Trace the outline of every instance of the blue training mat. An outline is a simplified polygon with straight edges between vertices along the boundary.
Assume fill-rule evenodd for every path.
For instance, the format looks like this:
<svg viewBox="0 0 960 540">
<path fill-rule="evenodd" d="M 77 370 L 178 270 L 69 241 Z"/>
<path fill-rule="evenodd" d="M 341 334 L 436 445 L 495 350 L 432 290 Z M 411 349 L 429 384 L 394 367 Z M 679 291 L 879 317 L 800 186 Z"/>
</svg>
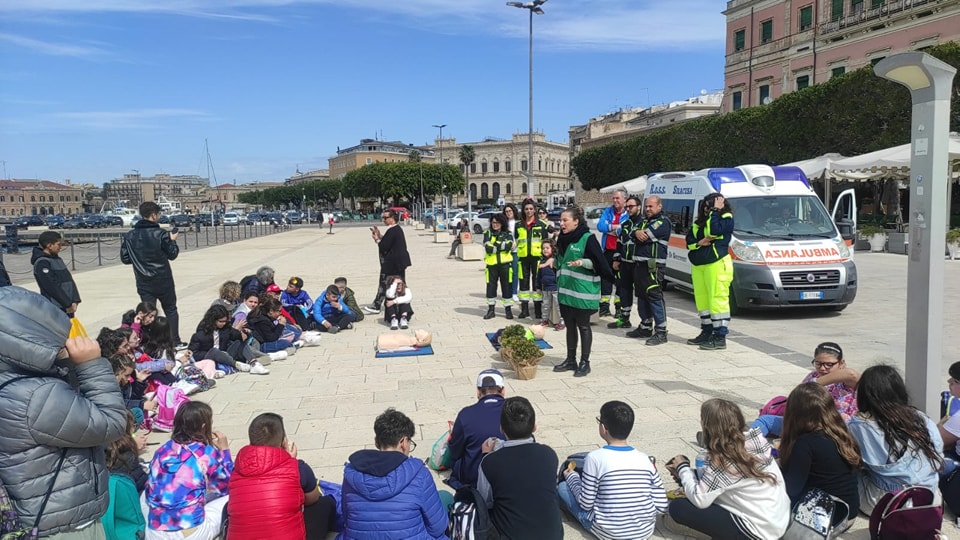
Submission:
<svg viewBox="0 0 960 540">
<path fill-rule="evenodd" d="M 494 348 L 495 350 L 499 351 L 501 347 L 500 343 L 496 339 L 496 332 L 492 333 L 487 333 L 485 334 L 490 343 Z M 540 349 L 552 349 L 553 347 L 543 339 L 538 339 L 534 341 Z"/>
<path fill-rule="evenodd" d="M 426 355 L 433 355 L 434 353 L 431 345 L 420 347 L 415 350 L 411 350 L 391 352 L 384 352 L 376 351 L 376 357 L 379 358 L 400 357 Z"/>
</svg>

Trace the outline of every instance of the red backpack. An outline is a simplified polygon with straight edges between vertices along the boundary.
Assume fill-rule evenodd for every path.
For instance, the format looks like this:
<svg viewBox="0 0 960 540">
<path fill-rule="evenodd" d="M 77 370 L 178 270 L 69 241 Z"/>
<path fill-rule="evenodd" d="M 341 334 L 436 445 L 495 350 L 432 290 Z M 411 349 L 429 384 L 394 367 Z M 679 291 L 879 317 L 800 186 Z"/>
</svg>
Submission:
<svg viewBox="0 0 960 540">
<path fill-rule="evenodd" d="M 933 504 L 936 495 L 929 489 L 921 486 L 910 486 L 897 493 L 886 493 L 879 501 L 870 517 L 869 528 L 871 540 L 933 540 L 941 538 L 939 531 L 942 525 L 942 506 Z"/>
</svg>

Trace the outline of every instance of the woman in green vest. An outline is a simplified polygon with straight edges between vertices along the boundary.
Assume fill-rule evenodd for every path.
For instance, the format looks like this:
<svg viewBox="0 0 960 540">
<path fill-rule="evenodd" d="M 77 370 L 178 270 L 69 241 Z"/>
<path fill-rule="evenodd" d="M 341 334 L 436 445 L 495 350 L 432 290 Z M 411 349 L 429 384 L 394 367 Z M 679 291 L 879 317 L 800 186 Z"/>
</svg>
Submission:
<svg viewBox="0 0 960 540">
<path fill-rule="evenodd" d="M 574 377 L 583 377 L 590 373 L 590 354 L 592 342 L 591 315 L 599 310 L 601 279 L 613 280 L 614 276 L 605 258 L 599 243 L 588 227 L 582 209 L 577 206 L 570 206 L 562 212 L 560 220 L 561 233 L 558 238 L 557 277 L 560 312 L 566 326 L 567 356 L 563 363 L 554 367 L 554 372 L 575 371 Z M 579 365 L 576 360 L 578 338 L 583 342 Z"/>
</svg>

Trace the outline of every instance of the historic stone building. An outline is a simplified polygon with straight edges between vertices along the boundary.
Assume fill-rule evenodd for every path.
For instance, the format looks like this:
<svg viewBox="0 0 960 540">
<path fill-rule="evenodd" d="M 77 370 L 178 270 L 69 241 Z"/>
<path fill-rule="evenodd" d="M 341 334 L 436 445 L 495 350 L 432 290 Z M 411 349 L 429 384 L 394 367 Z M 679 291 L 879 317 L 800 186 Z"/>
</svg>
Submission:
<svg viewBox="0 0 960 540">
<path fill-rule="evenodd" d="M 44 180 L 0 180 L 0 219 L 28 215 L 49 215 L 62 214 L 66 215 L 81 213 L 84 199 L 81 187 L 68 184 L 62 184 Z"/>
</svg>

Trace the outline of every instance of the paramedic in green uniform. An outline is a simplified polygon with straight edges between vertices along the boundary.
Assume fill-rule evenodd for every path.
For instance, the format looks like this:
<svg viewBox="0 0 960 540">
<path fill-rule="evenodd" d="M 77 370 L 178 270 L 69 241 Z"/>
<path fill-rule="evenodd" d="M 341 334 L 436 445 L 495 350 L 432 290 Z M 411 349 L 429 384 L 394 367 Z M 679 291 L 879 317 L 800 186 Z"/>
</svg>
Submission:
<svg viewBox="0 0 960 540">
<path fill-rule="evenodd" d="M 733 264 L 728 249 L 734 227 L 733 211 L 721 193 L 711 193 L 701 201 L 697 218 L 686 236 L 686 241 L 689 251 L 688 256 L 692 266 L 691 272 L 696 304 L 701 324 L 701 332 L 697 337 L 687 340 L 687 344 L 698 345 L 701 350 L 718 350 L 726 348 L 726 338 L 730 316 L 729 290 L 733 277 Z"/>
<path fill-rule="evenodd" d="M 583 377 L 590 373 L 590 355 L 592 343 L 591 315 L 598 310 L 601 292 L 601 279 L 612 280 L 613 275 L 598 241 L 587 225 L 582 208 L 572 205 L 562 212 L 560 222 L 561 232 L 558 238 L 557 273 L 559 310 L 566 326 L 567 354 L 565 361 L 553 368 L 555 372 L 575 370 L 574 377 Z M 578 339 L 583 342 L 579 365 L 576 360 Z"/>
</svg>

